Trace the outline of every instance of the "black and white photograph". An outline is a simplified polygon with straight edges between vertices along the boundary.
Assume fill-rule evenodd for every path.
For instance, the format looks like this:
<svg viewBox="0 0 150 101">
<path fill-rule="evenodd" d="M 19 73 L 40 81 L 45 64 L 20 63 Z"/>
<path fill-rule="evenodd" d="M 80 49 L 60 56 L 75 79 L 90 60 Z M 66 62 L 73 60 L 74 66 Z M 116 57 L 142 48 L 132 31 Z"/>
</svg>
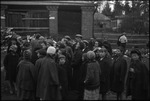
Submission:
<svg viewBox="0 0 150 101">
<path fill-rule="evenodd" d="M 150 100 L 149 68 L 149 0 L 0 0 L 1 10 L 1 76 L 1 100 L 77 100 Z"/>
</svg>

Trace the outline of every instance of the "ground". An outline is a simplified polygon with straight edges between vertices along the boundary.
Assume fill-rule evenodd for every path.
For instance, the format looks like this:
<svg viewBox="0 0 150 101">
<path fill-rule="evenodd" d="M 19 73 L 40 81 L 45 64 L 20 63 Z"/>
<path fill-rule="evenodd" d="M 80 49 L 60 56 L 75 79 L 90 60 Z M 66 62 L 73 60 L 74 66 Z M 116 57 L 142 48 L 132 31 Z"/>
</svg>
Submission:
<svg viewBox="0 0 150 101">
<path fill-rule="evenodd" d="M 9 91 L 6 81 L 5 82 L 1 82 L 1 100 L 19 100 L 16 94 L 10 94 Z M 116 94 L 114 93 L 110 93 L 107 95 L 109 100 L 116 100 Z M 132 100 L 131 99 L 131 97 L 130 97 L 126 99 L 125 97 L 125 93 L 124 96 L 124 100 Z M 100 94 L 100 98 L 101 100 L 101 96 Z M 73 99 L 72 97 L 71 99 Z M 73 98 L 73 95 L 72 96 Z"/>
</svg>

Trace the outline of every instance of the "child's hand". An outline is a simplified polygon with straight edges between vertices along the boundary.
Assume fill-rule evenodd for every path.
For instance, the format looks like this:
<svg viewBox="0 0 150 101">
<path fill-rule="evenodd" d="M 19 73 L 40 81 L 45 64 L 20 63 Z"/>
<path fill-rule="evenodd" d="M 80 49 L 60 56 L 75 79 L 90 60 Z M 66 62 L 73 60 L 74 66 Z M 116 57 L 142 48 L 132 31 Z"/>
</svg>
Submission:
<svg viewBox="0 0 150 101">
<path fill-rule="evenodd" d="M 129 71 L 131 72 L 134 72 L 134 69 L 132 68 L 131 67 Z"/>
<path fill-rule="evenodd" d="M 60 86 L 60 89 L 62 89 L 62 86 Z"/>
</svg>

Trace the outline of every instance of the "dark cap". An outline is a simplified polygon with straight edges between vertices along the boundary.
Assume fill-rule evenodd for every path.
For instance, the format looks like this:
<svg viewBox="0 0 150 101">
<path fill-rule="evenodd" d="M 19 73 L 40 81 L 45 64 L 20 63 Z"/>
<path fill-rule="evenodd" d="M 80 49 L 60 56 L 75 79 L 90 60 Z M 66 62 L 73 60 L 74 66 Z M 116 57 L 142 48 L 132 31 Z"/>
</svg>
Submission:
<svg viewBox="0 0 150 101">
<path fill-rule="evenodd" d="M 46 50 L 44 49 L 40 49 L 36 51 L 38 53 L 42 55 L 46 55 Z"/>
<path fill-rule="evenodd" d="M 65 56 L 63 55 L 59 55 L 59 60 L 61 58 L 65 58 Z"/>
<path fill-rule="evenodd" d="M 70 36 L 66 35 L 65 38 L 69 40 L 71 40 Z"/>
<path fill-rule="evenodd" d="M 82 35 L 80 34 L 76 34 L 76 37 L 82 38 Z"/>
</svg>

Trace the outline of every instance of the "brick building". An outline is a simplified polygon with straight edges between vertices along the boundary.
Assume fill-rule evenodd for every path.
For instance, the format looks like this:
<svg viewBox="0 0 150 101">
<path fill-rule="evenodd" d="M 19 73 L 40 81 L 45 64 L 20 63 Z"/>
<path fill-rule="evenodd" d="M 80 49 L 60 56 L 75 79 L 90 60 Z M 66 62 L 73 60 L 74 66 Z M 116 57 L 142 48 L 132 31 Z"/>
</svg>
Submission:
<svg viewBox="0 0 150 101">
<path fill-rule="evenodd" d="M 14 28 L 14 29 L 18 34 L 23 35 L 36 33 L 40 33 L 45 36 L 60 37 L 65 35 L 69 35 L 74 38 L 75 34 L 82 34 L 84 39 L 88 39 L 92 37 L 93 37 L 93 25 L 94 17 L 93 19 L 94 11 L 94 5 L 92 2 L 86 1 L 37 1 L 10 1 L 2 0 L 1 3 L 1 13 L 2 11 L 4 18 L 5 16 L 5 24 L 3 21 L 3 26 L 8 27 Z"/>
</svg>

